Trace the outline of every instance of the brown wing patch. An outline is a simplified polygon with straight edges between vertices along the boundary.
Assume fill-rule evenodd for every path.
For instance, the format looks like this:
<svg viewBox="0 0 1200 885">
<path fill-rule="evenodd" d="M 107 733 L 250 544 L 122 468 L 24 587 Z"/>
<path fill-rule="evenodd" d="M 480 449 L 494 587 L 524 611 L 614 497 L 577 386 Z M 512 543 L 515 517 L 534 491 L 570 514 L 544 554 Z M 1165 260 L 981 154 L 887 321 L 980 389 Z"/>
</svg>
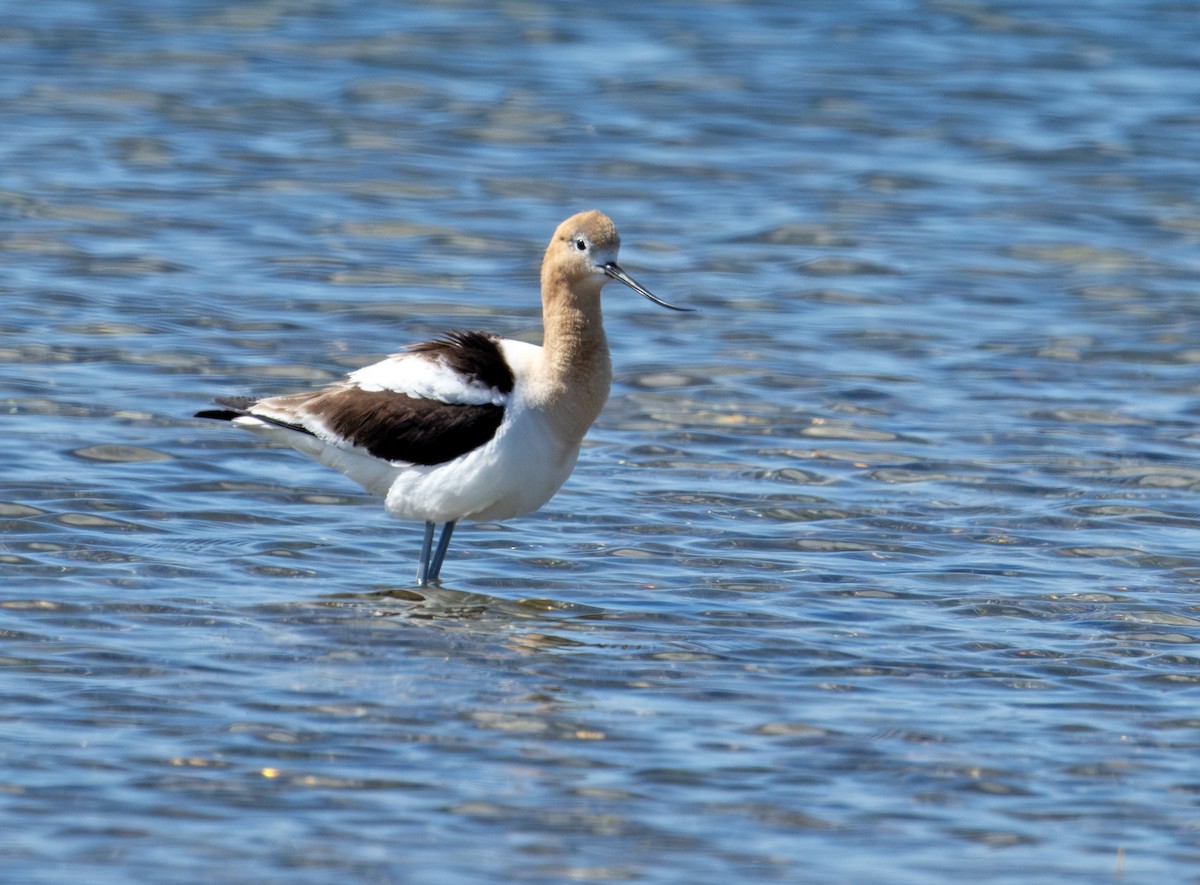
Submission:
<svg viewBox="0 0 1200 885">
<path fill-rule="evenodd" d="M 373 456 L 388 461 L 400 461 L 423 465 L 435 465 L 451 460 L 488 442 L 496 433 L 503 419 L 504 407 L 494 405 L 459 405 L 411 397 L 391 391 L 367 391 L 354 386 L 317 395 L 304 404 L 302 412 L 318 419 L 334 433 L 354 445 L 365 449 Z"/>
</svg>

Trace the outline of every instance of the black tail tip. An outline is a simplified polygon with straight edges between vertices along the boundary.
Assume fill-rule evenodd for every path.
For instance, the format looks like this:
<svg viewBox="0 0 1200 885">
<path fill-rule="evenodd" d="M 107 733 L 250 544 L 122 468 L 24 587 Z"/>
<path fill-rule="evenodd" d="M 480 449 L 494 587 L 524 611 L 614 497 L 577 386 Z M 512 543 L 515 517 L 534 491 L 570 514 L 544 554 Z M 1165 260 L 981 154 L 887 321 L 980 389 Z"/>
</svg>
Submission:
<svg viewBox="0 0 1200 885">
<path fill-rule="evenodd" d="M 246 413 L 225 409 L 212 409 L 210 410 L 204 410 L 194 413 L 194 417 L 199 418 L 227 421 L 231 421 Z"/>
<path fill-rule="evenodd" d="M 215 397 L 214 404 L 223 408 L 215 409 L 208 409 L 197 412 L 193 417 L 227 421 L 249 414 L 249 410 L 257 400 L 255 397 L 243 396 Z"/>
</svg>

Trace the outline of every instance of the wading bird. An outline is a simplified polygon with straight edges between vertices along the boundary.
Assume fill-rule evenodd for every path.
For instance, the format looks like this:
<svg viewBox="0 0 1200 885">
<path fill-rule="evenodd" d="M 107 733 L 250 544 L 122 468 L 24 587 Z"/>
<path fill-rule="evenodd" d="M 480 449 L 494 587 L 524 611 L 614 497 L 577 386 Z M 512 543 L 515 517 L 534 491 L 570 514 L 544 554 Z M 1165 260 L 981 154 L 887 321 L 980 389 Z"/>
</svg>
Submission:
<svg viewBox="0 0 1200 885">
<path fill-rule="evenodd" d="M 351 373 L 346 380 L 323 389 L 266 398 L 224 397 L 214 400 L 220 408 L 198 412 L 197 417 L 221 419 L 291 447 L 350 477 L 371 493 L 383 496 L 387 511 L 397 518 L 425 521 L 425 530 L 417 577 L 419 585 L 437 582 L 456 521 L 499 521 L 533 512 L 549 501 L 573 470 L 583 437 L 606 403 L 611 381 L 611 364 L 601 313 L 601 288 L 615 279 L 662 307 L 684 310 L 659 299 L 617 265 L 620 238 L 611 219 L 595 210 L 573 215 L 558 227 L 544 255 L 541 271 L 544 341 L 541 347 L 483 332 L 452 332 Z M 436 549 L 433 544 L 436 525 L 443 525 Z"/>
</svg>

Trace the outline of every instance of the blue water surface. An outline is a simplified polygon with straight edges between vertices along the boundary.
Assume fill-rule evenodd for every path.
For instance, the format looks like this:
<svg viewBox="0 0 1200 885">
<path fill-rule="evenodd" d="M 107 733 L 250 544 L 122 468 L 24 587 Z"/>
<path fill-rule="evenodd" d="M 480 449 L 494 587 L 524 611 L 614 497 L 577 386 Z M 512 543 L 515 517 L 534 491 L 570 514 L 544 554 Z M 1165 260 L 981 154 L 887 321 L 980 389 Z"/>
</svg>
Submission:
<svg viewBox="0 0 1200 885">
<path fill-rule="evenodd" d="M 3 3 L 0 21 L 0 464 L 0 862 L 11 883 L 643 882 L 1200 883 L 1200 431 L 1200 165 L 1200 3 L 1013 0 L 370 4 L 335 0 Z M 610 286 L 605 310 L 616 375 L 612 396 L 564 490 L 534 517 L 459 528 L 439 589 L 412 586 L 420 527 L 396 522 L 345 478 L 251 436 L 190 417 L 214 396 L 304 390 L 448 328 L 482 328 L 539 341 L 538 260 L 558 221 L 596 206 L 621 227 L 623 265 L 657 294 L 701 312 L 675 315 Z"/>
</svg>

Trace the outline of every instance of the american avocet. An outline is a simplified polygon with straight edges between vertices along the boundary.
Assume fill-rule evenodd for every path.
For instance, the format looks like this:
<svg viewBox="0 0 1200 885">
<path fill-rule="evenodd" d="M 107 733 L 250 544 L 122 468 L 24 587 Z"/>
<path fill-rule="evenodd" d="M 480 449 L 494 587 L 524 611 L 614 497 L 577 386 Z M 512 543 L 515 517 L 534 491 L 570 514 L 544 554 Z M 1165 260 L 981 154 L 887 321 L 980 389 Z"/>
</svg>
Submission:
<svg viewBox="0 0 1200 885">
<path fill-rule="evenodd" d="M 661 300 L 625 273 L 616 262 L 620 239 L 610 218 L 595 210 L 573 215 L 558 227 L 545 253 L 541 269 L 544 345 L 538 346 L 481 332 L 453 332 L 351 373 L 345 381 L 319 390 L 260 399 L 241 397 L 217 398 L 220 409 L 201 411 L 196 417 L 221 419 L 287 445 L 350 477 L 370 492 L 384 497 L 387 511 L 399 519 L 424 520 L 425 530 L 417 578 L 420 585 L 437 581 L 454 526 L 458 520 L 497 521 L 533 512 L 549 501 L 573 470 L 583 437 L 607 400 L 611 379 L 611 364 L 601 314 L 600 289 L 615 279 L 662 307 L 687 311 Z M 432 543 L 437 523 L 443 527 L 435 550 Z"/>
</svg>

